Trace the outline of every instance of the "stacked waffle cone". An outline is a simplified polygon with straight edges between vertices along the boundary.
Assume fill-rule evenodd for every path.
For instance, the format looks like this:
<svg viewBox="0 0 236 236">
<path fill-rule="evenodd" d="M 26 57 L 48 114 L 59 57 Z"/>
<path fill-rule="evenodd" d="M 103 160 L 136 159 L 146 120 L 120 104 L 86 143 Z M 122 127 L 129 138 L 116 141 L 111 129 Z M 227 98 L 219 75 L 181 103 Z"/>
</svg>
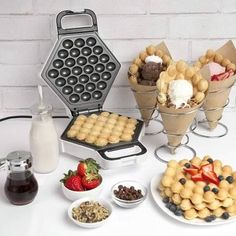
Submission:
<svg viewBox="0 0 236 236">
<path fill-rule="evenodd" d="M 222 118 L 222 114 L 225 106 L 227 105 L 227 100 L 228 100 L 231 88 L 235 82 L 236 76 L 234 75 L 226 79 L 218 81 L 211 81 L 211 76 L 209 76 L 209 91 L 203 106 L 206 118 L 208 122 L 209 128 L 212 130 L 216 128 L 218 124 L 218 121 Z M 236 65 L 236 50 L 231 40 L 224 45 L 222 47 L 215 51 L 211 49 L 207 50 L 206 54 L 200 57 L 198 61 L 195 63 L 195 67 L 201 68 L 206 67 L 209 62 L 215 62 L 219 64 L 224 67 L 225 67 L 226 71 L 232 70 L 233 74 L 235 74 Z"/>
<path fill-rule="evenodd" d="M 164 128 L 166 132 L 168 140 L 168 144 L 173 150 L 179 146 L 190 125 L 191 125 L 196 115 L 199 108 L 202 104 L 206 96 L 208 88 L 208 83 L 205 78 L 206 74 L 204 72 L 200 73 L 198 68 L 189 66 L 183 61 L 179 61 L 171 64 L 166 71 L 161 73 L 160 79 L 157 81 L 158 99 L 158 103 L 159 109 L 163 122 Z M 186 103 L 178 106 L 172 102 L 170 93 L 171 87 L 171 82 L 176 81 L 183 81 L 184 79 L 186 85 L 193 89 L 192 95 Z"/>
<path fill-rule="evenodd" d="M 141 84 L 139 83 L 142 69 L 145 64 L 145 59 L 149 56 L 155 55 L 160 57 L 163 61 L 163 68 L 166 69 L 172 61 L 170 53 L 167 47 L 164 42 L 163 42 L 155 46 L 153 45 L 148 46 L 145 51 L 142 51 L 137 58 L 135 58 L 132 65 L 130 66 L 128 74 L 128 78 L 131 88 L 133 92 L 142 118 L 146 124 L 148 124 L 156 108 L 157 102 L 157 96 L 156 85 L 154 84 Z"/>
</svg>

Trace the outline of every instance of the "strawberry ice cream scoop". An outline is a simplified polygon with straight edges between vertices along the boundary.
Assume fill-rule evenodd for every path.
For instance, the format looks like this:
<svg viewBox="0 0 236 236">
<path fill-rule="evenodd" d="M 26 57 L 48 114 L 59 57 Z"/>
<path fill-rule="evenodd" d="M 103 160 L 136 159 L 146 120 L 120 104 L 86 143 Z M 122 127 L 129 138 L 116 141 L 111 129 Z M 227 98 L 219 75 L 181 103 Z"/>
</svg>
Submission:
<svg viewBox="0 0 236 236">
<path fill-rule="evenodd" d="M 208 64 L 211 76 L 212 76 L 224 73 L 225 71 L 225 67 L 223 67 L 219 64 L 214 62 L 211 62 Z"/>
</svg>

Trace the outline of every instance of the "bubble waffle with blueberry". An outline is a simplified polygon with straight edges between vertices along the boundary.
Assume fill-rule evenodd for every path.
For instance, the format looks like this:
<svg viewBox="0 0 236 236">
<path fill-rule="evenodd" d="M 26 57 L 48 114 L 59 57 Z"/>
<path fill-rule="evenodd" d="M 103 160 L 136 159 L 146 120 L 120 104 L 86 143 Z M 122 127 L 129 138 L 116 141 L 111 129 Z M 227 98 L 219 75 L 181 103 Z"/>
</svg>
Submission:
<svg viewBox="0 0 236 236">
<path fill-rule="evenodd" d="M 74 122 L 67 132 L 67 137 L 70 138 L 100 147 L 103 147 L 109 144 L 115 144 L 121 142 L 121 141 L 128 142 L 132 140 L 135 133 L 136 127 L 138 123 L 136 119 L 125 116 L 119 115 L 115 113 L 103 112 L 99 114 L 92 114 L 88 116 L 80 115 L 76 118 Z"/>
<path fill-rule="evenodd" d="M 178 216 L 183 216 L 185 219 L 190 220 L 197 218 L 203 219 L 207 222 L 211 222 L 217 218 L 227 219 L 232 216 L 236 215 L 236 171 L 233 171 L 231 166 L 222 164 L 221 160 L 213 160 L 210 156 L 206 156 L 202 159 L 195 157 L 190 160 L 185 159 L 178 162 L 174 160 L 169 161 L 166 169 L 159 184 L 159 188 L 160 194 L 163 199 L 163 201 L 168 209 Z"/>
</svg>

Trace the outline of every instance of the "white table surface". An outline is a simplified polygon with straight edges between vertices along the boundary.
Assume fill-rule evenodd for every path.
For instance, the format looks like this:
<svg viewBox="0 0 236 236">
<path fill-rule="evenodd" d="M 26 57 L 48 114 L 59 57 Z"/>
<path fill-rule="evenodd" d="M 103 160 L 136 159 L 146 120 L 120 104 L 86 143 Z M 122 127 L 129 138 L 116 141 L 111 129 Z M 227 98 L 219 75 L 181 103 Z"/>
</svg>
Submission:
<svg viewBox="0 0 236 236">
<path fill-rule="evenodd" d="M 220 236 L 236 232 L 236 222 L 234 223 L 211 227 L 203 227 L 187 225 L 176 221 L 163 213 L 158 207 L 152 199 L 150 192 L 144 203 L 138 207 L 133 209 L 126 209 L 120 208 L 113 204 L 113 213 L 111 219 L 105 225 L 100 228 L 94 229 L 86 229 L 80 228 L 72 223 L 67 216 L 67 209 L 71 202 L 64 197 L 61 191 L 59 181 L 63 173 L 70 169 L 74 169 L 78 163 L 78 159 L 69 155 L 61 154 L 58 168 L 52 174 L 35 174 L 39 184 L 39 192 L 35 199 L 31 204 L 23 206 L 15 206 L 10 204 L 6 198 L 3 189 L 7 173 L 0 171 L 0 236 L 11 236 L 20 235 L 28 236 L 65 235 L 69 236 L 76 235 L 130 235 L 146 235 L 160 235 L 160 233 L 167 235 L 192 235 L 211 234 L 215 236 Z M 146 136 L 142 140 L 148 149 L 147 159 L 143 164 L 110 170 L 100 170 L 104 180 L 104 188 L 101 196 L 106 199 L 110 200 L 110 190 L 113 184 L 119 181 L 130 179 L 140 181 L 150 189 L 150 181 L 153 176 L 163 172 L 165 165 L 156 160 L 153 153 L 155 148 L 159 145 L 166 142 L 164 135 Z M 235 154 L 236 144 L 236 112 L 225 112 L 223 122 L 230 127 L 228 135 L 219 139 L 206 139 L 190 134 L 190 145 L 197 150 L 197 154 L 201 156 L 209 154 L 214 158 L 219 158 L 226 164 L 231 164 L 236 170 L 236 158 Z M 4 157 L 10 152 L 16 150 L 29 150 L 28 139 L 28 135 L 31 123 L 30 120 L 11 120 L 0 123 L 0 156 Z M 55 121 L 59 135 L 66 126 L 68 120 L 63 119 Z"/>
</svg>

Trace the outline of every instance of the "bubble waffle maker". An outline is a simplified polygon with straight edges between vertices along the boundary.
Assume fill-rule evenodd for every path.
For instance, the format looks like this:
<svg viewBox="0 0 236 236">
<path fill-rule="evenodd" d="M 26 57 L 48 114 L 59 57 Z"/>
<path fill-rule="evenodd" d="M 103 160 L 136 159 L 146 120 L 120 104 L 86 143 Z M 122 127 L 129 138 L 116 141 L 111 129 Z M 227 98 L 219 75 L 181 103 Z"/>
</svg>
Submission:
<svg viewBox="0 0 236 236">
<path fill-rule="evenodd" d="M 58 38 L 47 60 L 41 73 L 42 77 L 55 94 L 62 100 L 70 114 L 73 118 L 61 136 L 61 144 L 62 152 L 70 154 L 82 159 L 89 158 L 93 158 L 97 160 L 101 167 L 106 169 L 135 163 L 144 159 L 144 155 L 147 151 L 145 147 L 139 141 L 143 133 L 144 128 L 143 121 L 139 120 L 133 136 L 131 142 L 120 142 L 116 144 L 109 144 L 104 147 L 98 147 L 78 140 L 67 138 L 67 132 L 75 120 L 77 116 L 81 114 L 88 115 L 92 113 L 99 114 L 102 110 L 102 106 L 116 76 L 120 68 L 120 64 L 98 35 L 97 19 L 95 13 L 88 8 L 81 12 L 63 11 L 58 14 L 56 19 L 58 34 Z M 70 28 L 64 29 L 61 22 L 63 17 L 73 16 L 74 15 L 85 15 L 91 17 L 92 21 L 92 25 L 88 27 Z"/>
</svg>

